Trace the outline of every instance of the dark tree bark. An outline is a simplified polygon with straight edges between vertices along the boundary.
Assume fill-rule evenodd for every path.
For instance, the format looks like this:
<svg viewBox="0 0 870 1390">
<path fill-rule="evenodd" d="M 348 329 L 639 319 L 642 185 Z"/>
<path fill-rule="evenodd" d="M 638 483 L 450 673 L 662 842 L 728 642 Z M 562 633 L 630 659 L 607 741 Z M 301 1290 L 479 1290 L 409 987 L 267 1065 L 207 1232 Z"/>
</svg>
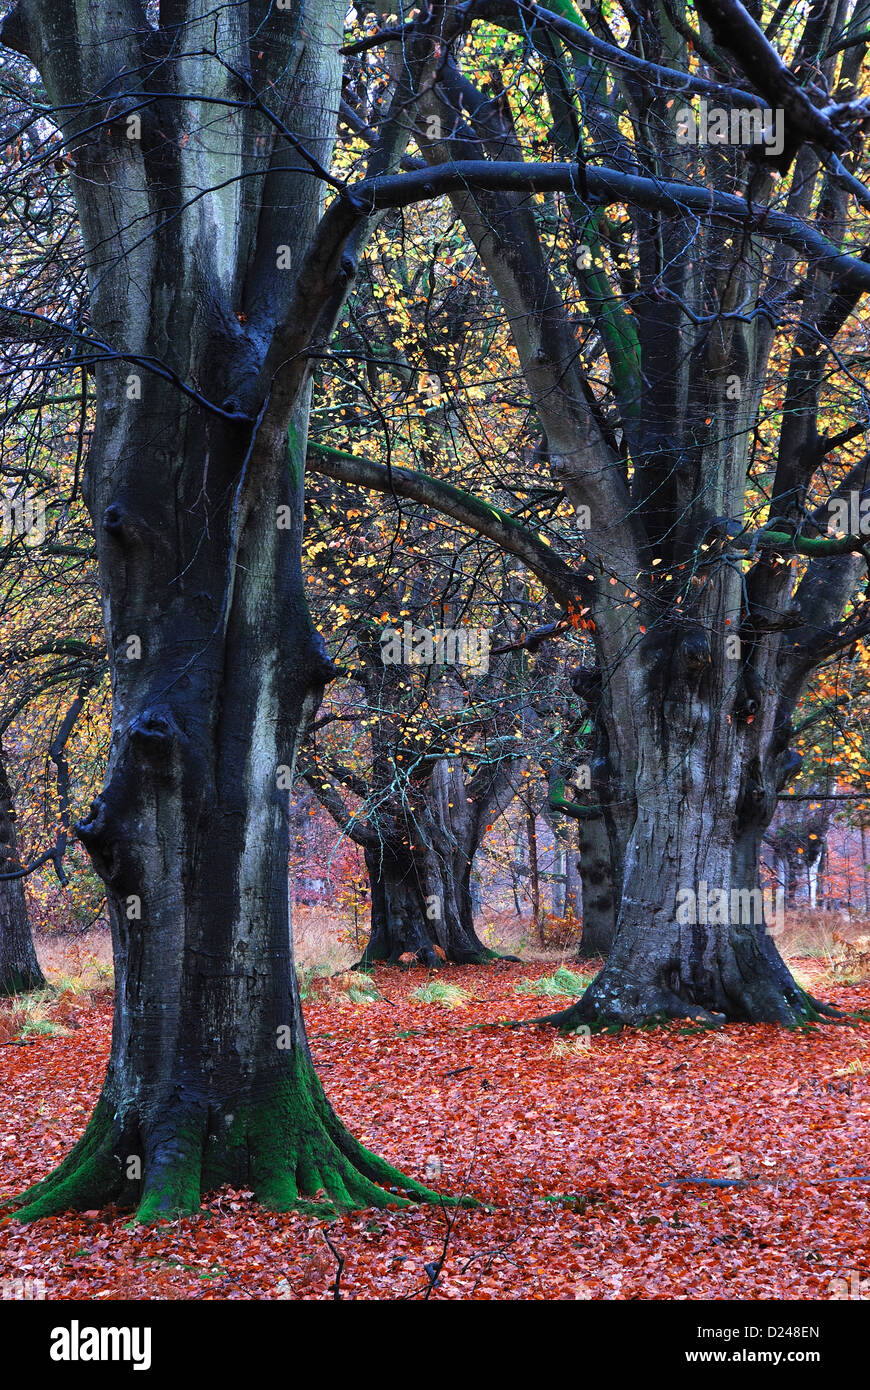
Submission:
<svg viewBox="0 0 870 1390">
<path fill-rule="evenodd" d="M 353 1140 L 330 1107 L 311 1062 L 296 985 L 289 921 L 287 793 L 299 732 L 333 671 L 306 608 L 300 561 L 303 475 L 310 381 L 307 349 L 330 330 L 353 268 L 315 241 L 340 89 L 341 6 L 325 0 L 302 11 L 252 3 L 217 12 L 195 0 L 173 7 L 169 29 L 152 30 L 134 0 L 97 11 L 65 0 L 24 0 L 3 27 L 3 41 L 30 55 L 59 114 L 70 156 L 90 276 L 89 335 L 106 347 L 96 352 L 97 422 L 85 478 L 85 496 L 95 529 L 113 686 L 111 749 L 105 787 L 77 831 L 106 887 L 117 973 L 112 1049 L 102 1093 L 84 1135 L 57 1171 L 19 1198 L 18 1220 L 117 1201 L 147 1220 L 199 1210 L 201 1194 L 224 1182 L 251 1186 L 258 1201 L 280 1209 L 325 1194 L 333 1208 L 394 1202 L 398 1191 L 433 1196 Z M 130 138 L 125 114 L 141 117 L 141 138 Z M 215 44 L 228 63 L 207 59 Z"/>
<path fill-rule="evenodd" d="M 35 951 L 28 912 L 23 878 L 0 879 L 0 995 L 16 994 L 43 987 L 45 982 Z M 15 822 L 15 811 L 3 753 L 0 746 L 0 874 L 14 872 L 20 868 Z"/>
<path fill-rule="evenodd" d="M 361 963 L 385 962 L 393 964 L 408 956 L 431 967 L 447 961 L 459 964 L 482 963 L 500 958 L 480 940 L 475 930 L 471 891 L 472 864 L 488 825 L 513 796 L 515 768 L 511 763 L 465 782 L 459 758 L 437 762 L 425 787 L 420 788 L 413 818 L 409 817 L 406 801 L 392 829 L 379 816 L 379 835 L 370 837 L 364 848 L 370 877 L 372 909 L 371 936 Z"/>
<path fill-rule="evenodd" d="M 614 938 L 621 884 L 613 865 L 611 839 L 603 817 L 596 817 L 579 822 L 579 873 L 582 886 L 582 934 L 577 957 L 581 960 L 608 955 Z"/>
<path fill-rule="evenodd" d="M 636 1024 L 653 1019 L 681 1017 L 718 1022 L 728 1019 L 759 1019 L 786 1024 L 837 1012 L 811 998 L 795 981 L 776 949 L 772 920 L 765 914 L 759 883 L 759 860 L 763 836 L 775 809 L 777 794 L 798 765 L 786 746 L 788 734 L 772 709 L 755 724 L 754 705 L 747 714 L 745 691 L 736 691 L 726 665 L 712 660 L 705 631 L 686 622 L 645 642 L 643 677 L 635 707 L 643 712 L 633 731 L 639 749 L 637 787 L 638 815 L 627 844 L 618 927 L 605 966 L 578 1003 L 551 1018 L 562 1028 L 601 1023 Z"/>
<path fill-rule="evenodd" d="M 371 887 L 371 935 L 360 963 L 364 967 L 375 962 L 419 964 L 435 967 L 446 961 L 461 964 L 481 963 L 497 957 L 478 938 L 474 928 L 471 900 L 467 877 L 457 880 L 452 856 L 445 864 L 433 851 L 401 854 L 391 853 L 385 846 L 365 851 Z"/>
<path fill-rule="evenodd" d="M 525 817 L 526 838 L 528 855 L 530 893 L 533 925 L 538 935 L 540 946 L 546 945 L 542 917 L 536 815 L 536 808 L 527 807 Z"/>
<path fill-rule="evenodd" d="M 416 699 L 406 666 L 384 663 L 378 630 L 368 617 L 357 621 L 354 676 L 363 689 L 366 710 L 377 710 L 377 720 L 369 720 L 370 756 L 362 773 L 324 757 L 319 760 L 313 744 L 303 776 L 343 833 L 363 848 L 371 884 L 371 937 L 360 964 L 416 962 L 432 966 L 445 961 L 460 964 L 489 962 L 499 957 L 476 936 L 470 881 L 474 859 L 488 829 L 513 800 L 526 758 L 516 734 L 509 700 L 503 698 L 509 691 L 509 677 L 520 658 L 510 651 L 473 681 L 482 705 L 508 706 L 474 722 L 467 736 L 464 727 L 465 693 L 447 669 L 427 691 L 437 709 L 421 747 L 413 723 Z M 412 611 L 415 621 L 425 624 L 429 597 L 418 582 L 415 594 L 397 600 L 397 607 Z M 349 792 L 362 803 L 352 812 L 344 793 Z"/>
</svg>

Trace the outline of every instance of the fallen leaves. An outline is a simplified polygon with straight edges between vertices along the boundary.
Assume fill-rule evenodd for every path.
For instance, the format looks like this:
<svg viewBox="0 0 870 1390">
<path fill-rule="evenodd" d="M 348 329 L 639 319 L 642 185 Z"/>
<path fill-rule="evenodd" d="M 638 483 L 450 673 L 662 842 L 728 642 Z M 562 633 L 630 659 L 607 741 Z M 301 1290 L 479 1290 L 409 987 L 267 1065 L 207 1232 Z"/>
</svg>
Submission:
<svg viewBox="0 0 870 1390">
<path fill-rule="evenodd" d="M 461 988 L 468 1002 L 454 1014 L 414 998 L 414 977 L 380 968 L 374 978 L 384 998 L 350 1008 L 339 990 L 318 991 L 304 1006 L 314 1055 L 337 1113 L 364 1142 L 409 1173 L 450 1193 L 469 1191 L 491 1206 L 454 1212 L 428 1207 L 356 1213 L 328 1223 L 300 1213 L 276 1214 L 259 1209 L 248 1192 L 222 1189 L 205 1202 L 200 1216 L 144 1229 L 113 1209 L 54 1217 L 23 1228 L 10 1220 L 0 1225 L 0 1280 L 39 1277 L 50 1298 L 149 1299 L 333 1299 L 337 1262 L 325 1243 L 326 1232 L 344 1261 L 339 1292 L 345 1299 L 827 1299 L 834 1280 L 870 1274 L 870 1183 L 830 1181 L 869 1172 L 870 1078 L 857 1066 L 870 1035 L 868 1023 L 791 1032 L 765 1025 L 734 1025 L 720 1031 L 663 1030 L 560 1040 L 548 1029 L 498 1027 L 504 1019 L 537 1016 L 540 1000 L 513 987 L 540 979 L 541 966 L 451 968 L 440 982 Z M 0 1136 L 0 1191 L 11 1194 L 52 1169 L 82 1131 L 100 1087 L 111 1035 L 111 1008 L 105 996 L 81 1009 L 79 1030 L 70 1036 L 36 1037 L 31 1047 L 0 1049 L 3 1132 Z M 825 993 L 847 1009 L 870 1005 L 868 988 L 839 986 Z M 713 1187 L 698 1178 L 741 1181 Z M 442 1262 L 447 1220 L 453 1223 Z M 439 1270 L 434 1286 L 425 1266 Z"/>
</svg>

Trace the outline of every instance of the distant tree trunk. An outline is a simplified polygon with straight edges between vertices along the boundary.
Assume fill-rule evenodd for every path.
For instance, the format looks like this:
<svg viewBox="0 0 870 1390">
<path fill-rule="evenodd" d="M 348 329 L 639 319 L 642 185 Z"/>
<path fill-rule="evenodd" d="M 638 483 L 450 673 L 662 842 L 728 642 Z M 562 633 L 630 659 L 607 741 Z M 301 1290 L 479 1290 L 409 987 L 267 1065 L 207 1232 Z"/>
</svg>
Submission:
<svg viewBox="0 0 870 1390">
<path fill-rule="evenodd" d="M 797 904 L 797 875 L 790 856 L 784 856 L 782 861 L 785 866 L 785 904 L 787 909 L 794 910 Z"/>
<path fill-rule="evenodd" d="M 539 864 L 536 819 L 536 812 L 534 808 L 527 808 L 525 820 L 529 867 L 530 890 L 533 924 L 538 934 L 539 944 L 544 947 L 546 943 L 541 909 Z"/>
<path fill-rule="evenodd" d="M 420 798 L 413 821 L 402 817 L 398 826 L 379 842 L 365 844 L 365 858 L 370 877 L 372 900 L 372 934 L 361 963 L 380 961 L 395 964 L 404 956 L 414 956 L 419 963 L 435 966 L 446 961 L 464 964 L 497 960 L 497 954 L 483 944 L 475 932 L 471 888 L 472 861 L 485 833 L 487 818 L 504 798 L 509 782 L 492 787 L 483 804 L 474 794 L 469 805 L 468 792 L 476 789 L 473 781 L 466 786 L 458 759 L 438 761 Z"/>
<path fill-rule="evenodd" d="M 472 866 L 470 877 L 470 892 L 472 916 L 472 921 L 480 914 L 483 908 L 483 898 L 479 876 L 475 872 Z"/>
<path fill-rule="evenodd" d="M 23 878 L 0 880 L 0 995 L 16 994 L 43 987 L 45 980 L 38 962 L 31 932 Z M 18 853 L 14 807 L 4 757 L 0 746 L 0 873 L 10 873 L 21 867 Z"/>
<path fill-rule="evenodd" d="M 564 845 L 560 844 L 557 839 L 554 849 L 554 866 L 551 884 L 551 910 L 555 918 L 563 918 L 566 914 L 566 878 L 567 854 Z"/>
<path fill-rule="evenodd" d="M 608 955 L 615 933 L 620 894 L 612 862 L 611 841 L 607 826 L 603 817 L 579 821 L 579 874 L 582 885 L 582 936 L 577 955 L 580 960 Z"/>
<path fill-rule="evenodd" d="M 791 899 L 793 892 L 791 885 L 791 877 L 788 860 L 784 855 L 774 853 L 774 873 L 783 894 L 784 903 L 787 908 L 793 906 Z"/>
<path fill-rule="evenodd" d="M 565 857 L 565 872 L 566 876 L 564 910 L 564 916 L 573 918 L 575 922 L 580 923 L 582 918 L 583 911 L 582 894 L 582 882 L 580 870 L 579 845 L 575 836 L 569 833 Z"/>
<path fill-rule="evenodd" d="M 587 762 L 580 761 L 582 755 L 569 757 L 562 769 L 566 777 L 576 776 L 582 769 L 587 775 L 583 787 L 575 790 L 575 797 L 566 798 L 564 777 L 551 777 L 548 803 L 551 809 L 576 822 L 578 827 L 579 871 L 582 887 L 582 935 L 577 959 L 606 957 L 614 939 L 621 895 L 625 850 L 633 819 L 633 804 L 623 785 L 616 746 L 611 741 L 603 714 L 605 696 L 599 668 L 582 666 L 571 673 L 571 684 L 574 692 L 585 704 L 588 717 L 584 730 Z"/>
<path fill-rule="evenodd" d="M 435 967 L 446 961 L 463 964 L 495 959 L 496 955 L 479 940 L 474 929 L 469 877 L 457 877 L 453 862 L 443 862 L 431 850 L 400 853 L 384 848 L 366 848 L 365 857 L 370 879 L 372 906 L 370 939 L 360 963 L 366 965 L 379 961 L 394 964 L 411 955 L 417 963 Z"/>
<path fill-rule="evenodd" d="M 522 908 L 519 893 L 519 878 L 515 866 L 515 862 L 512 858 L 509 864 L 509 869 L 511 885 L 511 890 L 514 906 L 514 911 L 516 916 L 521 919 L 522 915 Z"/>
<path fill-rule="evenodd" d="M 595 759 L 593 763 L 592 788 L 571 798 L 566 796 L 564 779 L 552 778 L 548 799 L 549 808 L 577 826 L 577 845 L 574 851 L 575 871 L 582 885 L 582 934 L 577 959 L 588 959 L 607 955 L 613 942 L 620 904 L 625 847 L 630 831 L 631 819 L 626 817 L 626 808 L 615 794 L 614 783 L 604 772 L 604 759 Z"/>
</svg>

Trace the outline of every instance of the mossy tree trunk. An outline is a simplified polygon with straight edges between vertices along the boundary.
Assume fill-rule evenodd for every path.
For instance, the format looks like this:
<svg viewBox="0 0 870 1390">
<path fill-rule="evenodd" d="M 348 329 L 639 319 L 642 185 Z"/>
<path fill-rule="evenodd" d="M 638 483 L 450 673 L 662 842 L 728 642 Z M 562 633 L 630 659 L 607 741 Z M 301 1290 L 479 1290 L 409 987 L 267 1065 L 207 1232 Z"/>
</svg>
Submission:
<svg viewBox="0 0 870 1390">
<path fill-rule="evenodd" d="M 95 530 L 113 689 L 111 744 L 105 786 L 77 831 L 106 887 L 117 970 L 113 1040 L 104 1088 L 85 1134 L 58 1170 L 17 1199 L 19 1220 L 117 1201 L 150 1219 L 197 1211 L 203 1194 L 222 1181 L 251 1186 L 258 1201 L 280 1208 L 318 1195 L 337 1207 L 383 1204 L 426 1191 L 362 1148 L 335 1118 L 311 1064 L 295 981 L 288 906 L 288 792 L 299 731 L 333 671 L 306 609 L 300 560 L 303 474 L 310 381 L 307 347 L 330 330 L 351 274 L 332 244 L 322 249 L 316 235 L 340 92 L 341 6 L 329 0 L 304 7 L 245 4 L 218 11 L 194 1 L 174 8 L 168 29 L 150 28 L 134 0 L 97 10 L 65 0 L 24 0 L 3 27 L 3 42 L 26 53 L 38 67 L 65 132 L 90 274 L 89 332 L 99 340 L 96 427 L 87 463 L 84 492 Z M 239 73 L 252 73 L 275 119 L 266 120 Z M 278 133 L 292 119 L 297 145 Z"/>
</svg>

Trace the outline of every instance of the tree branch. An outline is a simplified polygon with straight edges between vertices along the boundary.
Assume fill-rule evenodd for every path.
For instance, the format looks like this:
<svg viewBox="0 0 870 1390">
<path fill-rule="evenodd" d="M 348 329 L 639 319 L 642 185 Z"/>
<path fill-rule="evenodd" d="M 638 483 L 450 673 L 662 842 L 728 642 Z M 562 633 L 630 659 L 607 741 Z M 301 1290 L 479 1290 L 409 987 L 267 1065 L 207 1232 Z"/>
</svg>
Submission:
<svg viewBox="0 0 870 1390">
<path fill-rule="evenodd" d="M 453 518 L 461 524 L 493 541 L 505 550 L 521 559 L 563 607 L 578 608 L 587 586 L 582 576 L 560 558 L 546 543 L 499 508 L 483 502 L 471 494 L 422 472 L 394 466 L 388 467 L 324 445 L 309 443 L 308 466 L 316 472 L 343 482 L 415 501 Z"/>
<path fill-rule="evenodd" d="M 833 123 L 838 113 L 848 108 L 832 105 L 824 112 L 814 105 L 796 77 L 782 61 L 777 51 L 739 0 L 697 0 L 697 8 L 710 27 L 715 41 L 733 55 L 749 78 L 768 101 L 769 106 L 783 111 L 794 137 L 793 146 L 795 150 L 802 140 L 814 142 L 836 153 L 843 153 L 849 150 L 849 140 Z"/>
</svg>

